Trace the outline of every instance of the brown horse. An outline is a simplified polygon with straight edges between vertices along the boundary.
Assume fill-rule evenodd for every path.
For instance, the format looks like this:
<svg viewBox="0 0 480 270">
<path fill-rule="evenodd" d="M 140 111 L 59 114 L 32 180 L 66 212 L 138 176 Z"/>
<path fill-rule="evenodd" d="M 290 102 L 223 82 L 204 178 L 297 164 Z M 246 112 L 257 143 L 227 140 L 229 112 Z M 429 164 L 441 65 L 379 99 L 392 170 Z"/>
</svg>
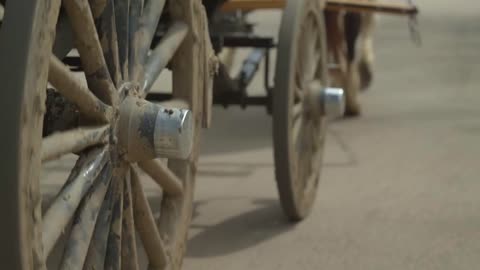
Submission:
<svg viewBox="0 0 480 270">
<path fill-rule="evenodd" d="M 326 11 L 325 16 L 329 51 L 330 63 L 334 63 L 334 66 L 330 68 L 334 86 L 343 87 L 346 94 L 346 116 L 355 116 L 361 114 L 361 108 L 358 99 L 358 92 L 369 87 L 373 77 L 372 69 L 373 59 L 374 58 L 372 37 L 374 26 L 374 15 L 370 13 L 358 13 L 338 11 Z"/>
</svg>

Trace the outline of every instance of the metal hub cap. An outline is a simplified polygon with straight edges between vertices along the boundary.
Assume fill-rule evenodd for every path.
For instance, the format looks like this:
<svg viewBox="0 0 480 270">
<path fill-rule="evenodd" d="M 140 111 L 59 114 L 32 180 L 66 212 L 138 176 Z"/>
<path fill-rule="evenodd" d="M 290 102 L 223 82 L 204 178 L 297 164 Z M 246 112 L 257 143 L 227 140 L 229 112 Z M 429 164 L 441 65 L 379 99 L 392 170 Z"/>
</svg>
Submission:
<svg viewBox="0 0 480 270">
<path fill-rule="evenodd" d="M 126 159 L 133 162 L 141 161 L 159 157 L 179 159 L 187 159 L 192 151 L 193 141 L 193 119 L 191 111 L 187 109 L 167 107 L 149 102 L 136 96 L 136 91 L 125 91 L 126 96 L 120 105 L 120 110 L 118 133 L 119 143 L 126 155 Z"/>
<path fill-rule="evenodd" d="M 344 114 L 345 108 L 345 104 L 344 89 L 338 88 L 322 87 L 319 81 L 315 80 L 308 84 L 307 91 L 307 97 L 305 100 L 305 108 L 316 113 L 320 112 L 320 115 L 324 115 L 331 118 L 336 118 L 340 117 Z"/>
</svg>

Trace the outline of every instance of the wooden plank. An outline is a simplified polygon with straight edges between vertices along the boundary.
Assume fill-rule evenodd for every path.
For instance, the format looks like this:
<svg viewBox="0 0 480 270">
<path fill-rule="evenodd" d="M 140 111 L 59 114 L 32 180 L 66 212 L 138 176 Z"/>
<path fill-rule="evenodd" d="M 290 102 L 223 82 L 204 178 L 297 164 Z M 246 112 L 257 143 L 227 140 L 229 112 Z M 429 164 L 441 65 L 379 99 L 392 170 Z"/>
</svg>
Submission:
<svg viewBox="0 0 480 270">
<path fill-rule="evenodd" d="M 367 12 L 384 13 L 402 15 L 414 15 L 418 13 L 418 10 L 416 6 L 411 4 L 406 1 L 402 1 L 398 0 L 397 1 L 379 0 L 371 1 L 373 0 L 327 0 L 326 10 L 342 10 L 352 12 Z"/>
<path fill-rule="evenodd" d="M 406 1 L 398 0 L 393 1 L 385 0 L 378 0 L 374 1 L 370 0 L 327 0 L 326 10 L 340 10 L 354 12 L 377 12 L 393 14 L 404 14 L 408 15 L 417 14 L 418 10 L 416 6 L 411 4 Z M 286 0 L 231 0 L 222 5 L 222 11 L 227 12 L 236 10 L 249 11 L 261 9 L 283 9 L 285 6 Z"/>
<path fill-rule="evenodd" d="M 260 9 L 283 9 L 285 6 L 286 1 L 284 0 L 230 0 L 225 3 L 222 7 L 222 11 L 226 12 L 230 11 L 239 10 L 248 11 Z"/>
</svg>

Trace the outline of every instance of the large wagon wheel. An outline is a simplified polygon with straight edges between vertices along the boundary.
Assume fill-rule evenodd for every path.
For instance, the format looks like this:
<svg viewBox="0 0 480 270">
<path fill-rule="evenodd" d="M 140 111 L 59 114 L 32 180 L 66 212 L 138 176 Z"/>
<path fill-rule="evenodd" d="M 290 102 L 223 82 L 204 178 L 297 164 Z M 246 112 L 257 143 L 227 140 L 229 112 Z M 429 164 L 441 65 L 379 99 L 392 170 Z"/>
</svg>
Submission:
<svg viewBox="0 0 480 270">
<path fill-rule="evenodd" d="M 200 0 L 169 0 L 168 12 L 171 19 L 169 29 L 154 50 L 149 53 L 151 43 L 166 1 L 120 0 L 64 0 L 61 18 L 68 17 L 88 85 L 84 85 L 51 51 L 61 3 L 57 0 L 7 1 L 1 28 L 0 51 L 0 79 L 2 83 L 1 113 L 4 126 L 1 143 L 2 154 L 8 156 L 7 165 L 1 168 L 0 195 L 0 210 L 5 219 L 0 230 L 2 266 L 11 269 L 44 269 L 48 257 L 53 249 L 61 249 L 61 262 L 53 268 L 66 269 L 138 269 L 136 237 L 140 237 L 151 269 L 180 269 L 191 215 L 193 191 L 202 108 L 202 92 L 207 85 L 206 18 Z M 42 213 L 39 175 L 42 164 L 68 153 L 76 153 L 79 157 L 67 180 L 46 211 Z M 144 100 L 153 82 L 169 62 L 172 74 L 174 100 L 169 104 L 184 104 L 177 107 L 155 105 Z M 155 221 L 137 172 L 140 168 L 160 185 L 163 191 L 160 217 Z M 51 117 L 51 104 L 57 108 L 71 107 L 78 120 L 57 126 L 50 121 L 62 122 L 67 119 Z M 42 138 L 42 127 L 49 127 L 68 126 L 68 130 L 56 130 Z M 64 232 L 64 245 L 54 245 Z M 56 89 L 47 93 L 47 81 Z M 167 163 L 155 157 L 169 158 Z"/>
<path fill-rule="evenodd" d="M 343 110 L 343 91 L 339 89 L 327 89 L 327 74 L 325 32 L 322 9 L 325 1 L 311 0 L 289 0 L 283 14 L 279 37 L 273 106 L 273 130 L 276 179 L 282 206 L 287 216 L 293 220 L 300 220 L 308 214 L 315 199 L 320 173 L 325 135 L 327 113 L 341 114 Z"/>
</svg>

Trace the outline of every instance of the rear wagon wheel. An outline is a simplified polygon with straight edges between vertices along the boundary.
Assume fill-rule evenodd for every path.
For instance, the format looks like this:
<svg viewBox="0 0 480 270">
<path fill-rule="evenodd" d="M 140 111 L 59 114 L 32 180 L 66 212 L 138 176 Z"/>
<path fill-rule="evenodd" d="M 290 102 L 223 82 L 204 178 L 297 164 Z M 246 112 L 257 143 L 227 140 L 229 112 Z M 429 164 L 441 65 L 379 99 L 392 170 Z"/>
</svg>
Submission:
<svg viewBox="0 0 480 270">
<path fill-rule="evenodd" d="M 275 172 L 281 203 L 285 213 L 291 220 L 297 221 L 302 219 L 308 215 L 315 199 L 321 168 L 325 131 L 325 117 L 315 109 L 318 95 L 313 94 L 327 86 L 325 33 L 323 18 L 323 1 L 297 0 L 289 0 L 283 13 L 279 37 L 275 78 L 275 86 L 273 98 L 273 127 Z"/>
<path fill-rule="evenodd" d="M 0 50 L 0 80 L 5 81 L 1 108 L 6 130 L 2 136 L 2 152 L 10 156 L 9 166 L 1 168 L 2 178 L 0 185 L 1 211 L 9 217 L 2 227 L 0 247 L 7 259 L 1 263 L 9 269 L 44 269 L 48 258 L 48 269 L 138 269 L 137 236 L 145 249 L 150 269 L 181 269 L 191 215 L 200 128 L 202 123 L 203 87 L 209 84 L 207 50 L 209 40 L 203 36 L 208 31 L 204 8 L 199 0 L 160 1 L 126 0 L 91 0 L 63 1 L 61 16 L 68 17 L 87 83 L 83 83 L 63 62 L 51 53 L 61 4 L 59 0 L 31 1 L 8 1 L 1 29 Z M 41 166 L 68 153 L 75 153 L 78 158 L 62 188 L 42 214 Z M 172 74 L 172 93 L 174 100 L 159 105 L 144 100 L 159 74 L 169 64 Z M 141 169 L 162 188 L 161 212 L 157 220 L 150 207 L 137 171 Z M 150 49 L 161 15 L 166 13 L 170 19 L 167 30 L 154 49 Z M 49 256 L 54 249 L 60 252 L 59 261 L 50 260 Z M 47 90 L 47 80 L 54 89 Z M 64 113 L 58 114 L 59 107 Z"/>
</svg>

